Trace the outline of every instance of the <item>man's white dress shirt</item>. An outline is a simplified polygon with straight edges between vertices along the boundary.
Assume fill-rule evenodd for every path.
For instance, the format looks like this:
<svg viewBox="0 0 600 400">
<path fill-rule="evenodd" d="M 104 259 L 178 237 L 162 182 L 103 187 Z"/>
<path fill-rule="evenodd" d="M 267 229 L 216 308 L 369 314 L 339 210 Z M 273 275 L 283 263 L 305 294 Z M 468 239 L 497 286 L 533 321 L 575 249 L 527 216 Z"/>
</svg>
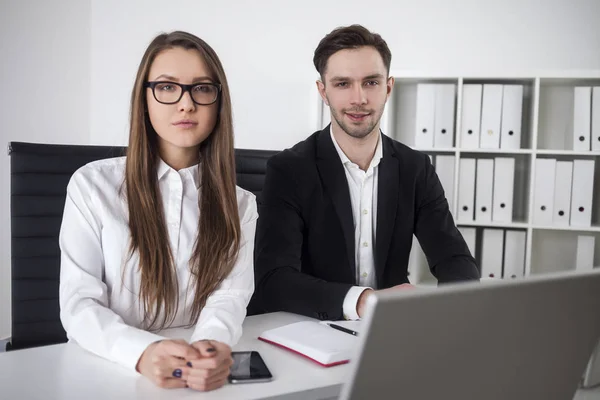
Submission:
<svg viewBox="0 0 600 400">
<path fill-rule="evenodd" d="M 364 290 L 376 287 L 376 281 L 374 256 L 377 213 L 378 179 L 378 166 L 383 156 L 381 133 L 380 135 L 374 155 L 366 171 L 361 170 L 358 165 L 350 161 L 338 144 L 330 127 L 330 134 L 336 150 L 342 162 L 349 188 L 355 235 L 355 250 L 356 280 L 359 286 L 352 287 L 346 295 L 343 304 L 343 314 L 346 319 L 354 320 L 359 319 L 356 308 L 358 300 Z"/>
</svg>

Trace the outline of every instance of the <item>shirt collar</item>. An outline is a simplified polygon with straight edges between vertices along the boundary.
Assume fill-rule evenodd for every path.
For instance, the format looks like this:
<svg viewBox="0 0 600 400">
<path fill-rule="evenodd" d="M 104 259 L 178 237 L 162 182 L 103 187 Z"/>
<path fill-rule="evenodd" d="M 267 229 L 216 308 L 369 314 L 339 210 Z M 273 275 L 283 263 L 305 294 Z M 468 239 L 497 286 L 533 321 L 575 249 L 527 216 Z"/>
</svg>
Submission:
<svg viewBox="0 0 600 400">
<path fill-rule="evenodd" d="M 169 172 L 186 174 L 191 177 L 197 190 L 200 186 L 200 164 L 196 164 L 192 166 L 179 170 L 181 171 L 176 171 L 167 164 L 159 157 L 159 162 L 157 168 L 157 176 L 159 181 L 161 179 Z"/>
<path fill-rule="evenodd" d="M 378 138 L 378 142 L 375 151 L 374 155 L 368 168 L 374 168 L 378 166 L 383 156 L 382 141 L 381 132 Z M 353 164 L 351 160 L 345 154 L 337 142 L 333 134 L 332 129 L 330 124 L 330 135 L 333 142 L 335 148 L 341 160 L 343 165 L 349 164 Z"/>
</svg>

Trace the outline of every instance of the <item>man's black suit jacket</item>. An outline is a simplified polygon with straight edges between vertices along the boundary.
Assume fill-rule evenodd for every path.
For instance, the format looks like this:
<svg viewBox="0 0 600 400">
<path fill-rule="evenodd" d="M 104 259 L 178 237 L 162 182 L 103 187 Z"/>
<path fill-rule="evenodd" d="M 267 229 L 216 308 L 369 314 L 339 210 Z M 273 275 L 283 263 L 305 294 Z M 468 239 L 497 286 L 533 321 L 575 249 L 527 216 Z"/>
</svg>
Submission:
<svg viewBox="0 0 600 400">
<path fill-rule="evenodd" d="M 254 305 L 265 312 L 287 311 L 321 319 L 341 319 L 343 301 L 349 289 L 356 284 L 354 226 L 349 189 L 344 169 L 327 128 L 315 133 L 305 140 L 271 158 L 268 163 L 265 184 L 258 202 L 259 216 L 256 235 L 255 256 L 255 275 L 256 283 Z M 447 200 L 437 175 L 427 155 L 412 149 L 382 134 L 383 156 L 378 167 L 378 198 L 374 256 L 377 288 L 381 289 L 408 282 L 407 267 L 414 233 L 427 257 L 431 271 L 440 283 L 479 279 L 480 273 L 473 258 L 450 213 Z"/>
</svg>

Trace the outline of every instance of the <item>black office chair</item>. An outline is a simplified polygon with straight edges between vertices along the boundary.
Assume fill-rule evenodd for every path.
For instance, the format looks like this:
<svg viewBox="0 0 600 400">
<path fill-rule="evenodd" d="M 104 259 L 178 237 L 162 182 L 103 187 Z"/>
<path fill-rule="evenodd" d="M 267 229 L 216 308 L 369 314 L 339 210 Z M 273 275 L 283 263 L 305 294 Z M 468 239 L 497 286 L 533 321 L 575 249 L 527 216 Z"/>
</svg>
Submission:
<svg viewBox="0 0 600 400">
<path fill-rule="evenodd" d="M 11 264 L 12 336 L 7 346 L 7 350 L 19 349 L 65 342 L 67 338 L 59 317 L 58 289 L 59 285 L 60 254 L 58 239 L 66 195 L 66 188 L 72 174 L 83 165 L 96 160 L 124 155 L 126 148 L 122 147 L 71 145 L 63 145 L 11 142 L 8 147 L 11 158 L 11 245 L 12 257 Z M 277 151 L 236 149 L 236 162 L 237 184 L 259 196 L 263 186 L 267 160 Z M 257 313 L 249 307 L 248 316 Z"/>
</svg>

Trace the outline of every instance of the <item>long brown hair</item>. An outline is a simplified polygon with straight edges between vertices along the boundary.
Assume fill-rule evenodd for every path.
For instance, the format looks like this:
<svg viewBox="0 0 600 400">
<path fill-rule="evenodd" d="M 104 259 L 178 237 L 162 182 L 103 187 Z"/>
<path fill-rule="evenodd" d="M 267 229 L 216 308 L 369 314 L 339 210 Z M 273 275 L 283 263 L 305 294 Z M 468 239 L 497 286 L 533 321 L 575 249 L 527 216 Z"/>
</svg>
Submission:
<svg viewBox="0 0 600 400">
<path fill-rule="evenodd" d="M 208 297 L 232 270 L 239 251 L 241 230 L 237 205 L 231 98 L 224 70 L 218 56 L 208 44 L 196 36 L 185 32 L 177 31 L 157 36 L 149 45 L 140 63 L 131 97 L 130 131 L 126 162 L 125 185 L 129 214 L 129 226 L 131 234 L 130 256 L 138 252 L 141 277 L 139 297 L 144 313 L 144 319 L 147 329 L 163 329 L 173 321 L 179 306 L 179 288 L 175 264 L 169 243 L 163 207 L 158 185 L 157 168 L 159 157 L 157 134 L 151 125 L 147 111 L 147 95 L 144 87 L 151 65 L 158 54 L 165 50 L 178 47 L 197 50 L 205 62 L 214 79 L 222 88 L 218 102 L 218 117 L 213 131 L 200 147 L 201 182 L 199 200 L 200 215 L 198 225 L 198 233 L 189 266 L 193 277 L 191 283 L 194 293 L 189 326 L 195 324 Z"/>
</svg>

